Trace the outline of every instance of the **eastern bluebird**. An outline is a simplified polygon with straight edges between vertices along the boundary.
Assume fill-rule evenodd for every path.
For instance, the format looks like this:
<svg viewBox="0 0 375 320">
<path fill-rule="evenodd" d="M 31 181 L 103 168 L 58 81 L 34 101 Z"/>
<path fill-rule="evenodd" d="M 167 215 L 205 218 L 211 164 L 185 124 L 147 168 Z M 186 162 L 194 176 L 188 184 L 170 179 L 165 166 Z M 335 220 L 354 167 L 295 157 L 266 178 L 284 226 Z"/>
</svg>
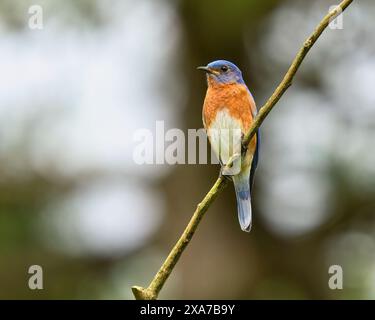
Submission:
<svg viewBox="0 0 375 320">
<path fill-rule="evenodd" d="M 250 142 L 245 156 L 241 159 L 241 142 L 242 138 L 248 131 L 257 112 L 257 109 L 253 98 L 242 77 L 242 74 L 239 68 L 231 62 L 223 60 L 219 60 L 210 63 L 206 66 L 197 68 L 206 72 L 208 87 L 203 108 L 203 123 L 213 150 L 220 162 L 223 168 L 231 157 L 235 155 L 240 162 L 237 172 L 230 174 L 222 170 L 222 175 L 230 175 L 234 184 L 236 194 L 238 215 L 240 225 L 242 230 L 249 232 L 252 224 L 251 195 L 255 171 L 257 166 L 259 156 L 260 134 L 259 129 Z M 239 138 L 237 145 L 234 139 L 236 133 Z"/>
</svg>

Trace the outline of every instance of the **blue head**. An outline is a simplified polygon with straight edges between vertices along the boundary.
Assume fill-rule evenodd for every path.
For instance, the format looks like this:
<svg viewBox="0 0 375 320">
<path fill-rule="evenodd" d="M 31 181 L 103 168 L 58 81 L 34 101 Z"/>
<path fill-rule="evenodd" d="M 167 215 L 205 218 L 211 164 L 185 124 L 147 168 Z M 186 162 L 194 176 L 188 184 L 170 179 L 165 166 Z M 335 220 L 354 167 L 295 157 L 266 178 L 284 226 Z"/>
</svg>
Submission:
<svg viewBox="0 0 375 320">
<path fill-rule="evenodd" d="M 231 62 L 224 60 L 217 60 L 210 63 L 206 66 L 198 67 L 199 70 L 204 70 L 207 74 L 208 81 L 212 80 L 219 83 L 224 84 L 231 84 L 235 83 L 244 84 L 241 71 L 236 65 Z"/>
</svg>

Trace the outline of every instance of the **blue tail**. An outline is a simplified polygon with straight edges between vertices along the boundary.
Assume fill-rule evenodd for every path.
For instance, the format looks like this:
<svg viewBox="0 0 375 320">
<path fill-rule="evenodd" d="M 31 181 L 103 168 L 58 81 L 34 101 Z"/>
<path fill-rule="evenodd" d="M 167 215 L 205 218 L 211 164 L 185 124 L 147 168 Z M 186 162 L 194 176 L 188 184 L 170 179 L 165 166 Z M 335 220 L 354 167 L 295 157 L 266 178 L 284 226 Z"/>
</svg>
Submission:
<svg viewBox="0 0 375 320">
<path fill-rule="evenodd" d="M 241 228 L 243 231 L 250 232 L 252 224 L 252 212 L 251 205 L 250 186 L 248 177 L 245 177 L 241 174 L 233 177 L 233 180 L 236 194 L 237 202 L 238 217 Z"/>
</svg>

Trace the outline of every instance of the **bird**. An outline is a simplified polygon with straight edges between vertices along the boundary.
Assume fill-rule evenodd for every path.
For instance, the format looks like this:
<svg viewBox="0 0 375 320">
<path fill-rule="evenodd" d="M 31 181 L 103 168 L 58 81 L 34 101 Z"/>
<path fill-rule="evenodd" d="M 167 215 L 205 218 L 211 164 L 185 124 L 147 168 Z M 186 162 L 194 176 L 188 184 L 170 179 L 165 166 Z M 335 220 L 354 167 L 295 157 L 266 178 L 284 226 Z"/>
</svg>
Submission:
<svg viewBox="0 0 375 320">
<path fill-rule="evenodd" d="M 242 231 L 250 232 L 252 225 L 252 218 L 251 197 L 256 169 L 258 164 L 260 143 L 260 130 L 258 129 L 253 137 L 250 141 L 245 154 L 241 158 L 241 144 L 244 136 L 250 128 L 257 114 L 257 108 L 253 97 L 243 79 L 241 70 L 232 62 L 225 60 L 216 60 L 206 65 L 196 68 L 205 72 L 207 80 L 207 89 L 203 105 L 202 117 L 204 126 L 213 151 L 219 160 L 221 165 L 221 174 L 232 180 L 234 185 L 237 203 L 238 218 Z M 227 170 L 226 165 L 230 159 L 232 159 L 235 170 Z"/>
</svg>

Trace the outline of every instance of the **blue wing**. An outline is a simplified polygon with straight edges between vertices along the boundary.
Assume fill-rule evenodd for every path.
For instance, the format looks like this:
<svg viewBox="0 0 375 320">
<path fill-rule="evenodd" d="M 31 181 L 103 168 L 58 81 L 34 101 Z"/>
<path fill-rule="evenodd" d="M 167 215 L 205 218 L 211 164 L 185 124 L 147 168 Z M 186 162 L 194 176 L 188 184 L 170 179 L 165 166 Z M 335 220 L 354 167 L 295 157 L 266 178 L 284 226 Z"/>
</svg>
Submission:
<svg viewBox="0 0 375 320">
<path fill-rule="evenodd" d="M 250 193 L 252 193 L 252 189 L 254 181 L 255 173 L 258 163 L 259 158 L 260 140 L 261 138 L 260 133 L 260 129 L 258 128 L 256 135 L 256 147 L 253 158 L 250 171 Z"/>
<path fill-rule="evenodd" d="M 254 183 L 255 173 L 258 164 L 259 156 L 259 151 L 260 147 L 261 139 L 260 129 L 258 128 L 256 135 L 256 147 L 253 158 L 250 171 L 250 192 L 252 191 L 253 183 Z M 247 90 L 251 97 L 253 98 L 253 97 L 249 89 L 247 87 Z M 252 112 L 254 117 L 256 116 L 257 112 Z"/>
</svg>

